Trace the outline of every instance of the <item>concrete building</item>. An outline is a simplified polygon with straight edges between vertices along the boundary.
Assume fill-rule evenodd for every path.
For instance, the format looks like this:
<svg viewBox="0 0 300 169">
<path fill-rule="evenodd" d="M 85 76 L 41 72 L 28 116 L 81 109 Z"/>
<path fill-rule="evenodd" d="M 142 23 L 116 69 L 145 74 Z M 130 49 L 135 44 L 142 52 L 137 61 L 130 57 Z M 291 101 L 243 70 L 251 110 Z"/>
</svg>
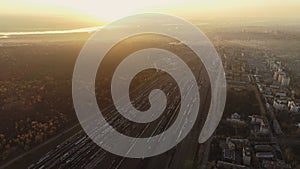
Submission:
<svg viewBox="0 0 300 169">
<path fill-rule="evenodd" d="M 279 98 L 283 98 L 287 97 L 287 94 L 284 92 L 277 92 L 275 95 L 275 97 Z"/>
<path fill-rule="evenodd" d="M 270 85 L 270 88 L 275 89 L 279 89 L 280 87 L 276 85 Z"/>
<path fill-rule="evenodd" d="M 284 76 L 285 78 L 286 74 L 285 72 L 279 72 L 277 80 L 280 84 L 281 82 L 281 81 L 283 78 Z"/>
<path fill-rule="evenodd" d="M 254 150 L 257 152 L 266 152 L 274 150 L 272 149 L 274 148 L 270 145 L 264 145 L 266 144 L 262 145 L 256 145 L 254 146 Z"/>
<path fill-rule="evenodd" d="M 285 163 L 286 162 L 281 161 L 277 161 L 263 160 L 262 163 L 262 167 L 268 169 L 292 169 L 290 165 Z"/>
<path fill-rule="evenodd" d="M 271 58 L 273 59 L 269 59 L 268 58 L 267 63 L 269 67 L 270 72 L 271 71 L 274 70 L 275 59 Z"/>
<path fill-rule="evenodd" d="M 298 103 L 293 102 L 295 101 L 289 101 L 288 104 L 289 111 L 292 113 L 300 113 L 300 104 Z"/>
<path fill-rule="evenodd" d="M 256 155 L 257 158 L 260 159 L 267 159 L 274 158 L 274 156 L 273 152 L 257 152 Z"/>
<path fill-rule="evenodd" d="M 250 147 L 246 146 L 244 147 L 243 148 L 243 152 L 242 150 L 243 158 L 243 164 L 249 166 L 251 165 L 251 154 Z"/>
<path fill-rule="evenodd" d="M 287 102 L 288 104 L 287 100 L 275 99 L 274 98 L 273 104 L 273 108 L 278 111 L 281 111 L 288 110 L 288 106 Z"/>
<path fill-rule="evenodd" d="M 248 169 L 250 168 L 242 165 L 240 165 L 236 164 L 223 161 L 217 161 L 216 167 L 217 169 L 221 168 L 219 169 L 227 168 L 242 169 Z"/>
<path fill-rule="evenodd" d="M 282 76 L 281 82 L 280 82 L 282 86 L 288 86 L 290 83 L 290 77 L 284 76 L 283 78 Z"/>
<path fill-rule="evenodd" d="M 253 115 L 248 117 L 252 118 L 251 119 L 251 122 L 250 122 L 253 126 L 253 131 L 254 133 L 252 134 L 268 134 L 270 133 L 269 124 L 267 120 L 264 116 Z"/>
<path fill-rule="evenodd" d="M 238 113 L 234 113 L 231 115 L 231 119 L 233 119 L 240 120 L 241 118 L 241 117 Z"/>
<path fill-rule="evenodd" d="M 222 153 L 223 151 L 223 157 L 225 161 L 231 162 L 235 161 L 236 157 L 236 152 L 235 152 L 236 150 L 235 149 L 236 147 L 234 143 L 233 143 L 229 137 L 227 139 L 226 137 L 226 142 L 224 147 L 223 148 Z"/>
<path fill-rule="evenodd" d="M 276 80 L 278 79 L 279 73 L 280 72 L 275 71 L 273 75 L 273 79 Z"/>
</svg>

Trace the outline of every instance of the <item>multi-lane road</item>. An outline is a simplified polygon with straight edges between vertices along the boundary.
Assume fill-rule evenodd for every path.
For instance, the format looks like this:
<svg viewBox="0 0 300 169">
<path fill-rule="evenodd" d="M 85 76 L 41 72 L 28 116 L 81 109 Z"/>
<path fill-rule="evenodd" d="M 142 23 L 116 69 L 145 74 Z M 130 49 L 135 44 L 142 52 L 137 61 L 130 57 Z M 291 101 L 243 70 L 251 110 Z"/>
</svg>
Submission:
<svg viewBox="0 0 300 169">
<path fill-rule="evenodd" d="M 199 153 L 199 148 L 198 137 L 206 115 L 199 116 L 194 126 L 186 138 L 170 150 L 162 154 L 152 157 L 138 159 L 122 157 L 112 154 L 104 150 L 97 145 L 81 130 L 44 155 L 34 163 L 28 166 L 29 169 L 45 169 L 68 168 L 92 168 L 115 169 L 148 169 L 158 168 L 162 169 L 167 168 L 177 169 L 188 168 L 194 168 L 199 165 L 199 161 L 202 157 Z M 114 128 L 118 128 L 122 130 L 124 134 L 137 137 L 141 137 L 142 135 L 153 136 L 165 131 L 177 117 L 177 113 L 180 106 L 180 99 L 186 96 L 178 96 L 178 92 L 172 92 L 178 89 L 176 85 L 172 85 L 169 81 L 164 81 L 164 77 L 160 77 L 155 79 L 149 84 L 143 84 L 133 91 L 133 94 L 137 100 L 136 104 L 142 109 L 148 109 L 142 107 L 148 105 L 141 101 L 141 97 L 147 97 L 153 85 L 163 87 L 164 91 L 168 91 L 166 94 L 168 98 L 172 98 L 172 103 L 161 116 L 159 121 L 155 124 L 150 123 L 141 127 L 137 125 L 133 125 L 127 122 L 122 121 L 115 114 L 110 112 L 110 107 L 106 108 L 106 120 L 110 124 L 114 124 Z M 200 82 L 202 67 L 194 67 L 199 73 L 199 77 L 196 77 L 199 81 L 201 99 L 205 99 L 209 101 L 210 95 L 208 92 L 209 82 Z M 100 135 L 105 139 L 105 135 L 110 132 L 108 125 L 103 124 L 99 124 L 99 128 L 93 129 L 94 135 Z M 207 104 L 201 105 L 200 111 L 205 110 L 205 106 L 209 105 L 208 102 L 202 102 Z M 185 85 L 191 89 L 195 84 L 190 84 L 186 81 Z M 194 98 L 190 98 L 190 104 L 194 104 Z M 159 141 L 165 141 L 162 137 Z M 189 109 L 187 113 L 191 113 Z M 184 130 L 182 128 L 178 130 Z"/>
<path fill-rule="evenodd" d="M 157 168 L 164 169 L 168 168 L 172 169 L 195 168 L 200 165 L 199 162 L 203 157 L 199 150 L 201 146 L 198 142 L 199 135 L 206 118 L 208 109 L 210 105 L 210 84 L 204 67 L 191 60 L 185 60 L 187 64 L 191 69 L 194 74 L 198 84 L 193 84 L 188 81 L 181 81 L 185 88 L 192 89 L 194 85 L 198 85 L 200 98 L 201 102 L 198 116 L 193 127 L 187 136 L 173 148 L 166 152 L 156 156 L 144 158 L 129 158 L 118 156 L 104 150 L 96 144 L 80 129 L 71 136 L 45 154 L 34 154 L 40 157 L 24 168 L 35 169 L 80 168 L 123 169 L 150 169 Z M 107 139 L 106 135 L 110 133 L 111 129 L 108 124 L 113 124 L 113 128 L 121 132 L 125 135 L 133 137 L 149 137 L 157 135 L 167 130 L 172 124 L 178 116 L 182 98 L 188 99 L 189 104 L 185 109 L 187 114 L 192 113 L 190 109 L 195 102 L 195 98 L 188 98 L 189 93 L 185 93 L 182 97 L 179 92 L 178 84 L 174 83 L 174 79 L 170 81 L 170 76 L 163 73 L 156 73 L 161 76 L 153 76 L 151 82 L 147 82 L 139 84 L 129 94 L 135 99 L 131 101 L 137 109 L 144 110 L 149 109 L 149 100 L 143 98 L 148 98 L 150 92 L 154 89 L 161 89 L 165 94 L 168 100 L 168 104 L 165 110 L 155 122 L 144 124 L 135 124 L 127 121 L 118 114 L 113 106 L 105 106 L 103 114 L 107 123 L 99 123 L 97 127 L 92 126 L 91 134 L 104 140 Z M 184 115 L 181 123 L 187 123 L 190 121 Z M 183 132 L 185 125 L 182 125 L 182 128 L 177 128 L 179 134 Z M 165 141 L 163 136 L 158 140 L 158 144 Z M 152 142 L 151 137 L 147 141 Z"/>
</svg>

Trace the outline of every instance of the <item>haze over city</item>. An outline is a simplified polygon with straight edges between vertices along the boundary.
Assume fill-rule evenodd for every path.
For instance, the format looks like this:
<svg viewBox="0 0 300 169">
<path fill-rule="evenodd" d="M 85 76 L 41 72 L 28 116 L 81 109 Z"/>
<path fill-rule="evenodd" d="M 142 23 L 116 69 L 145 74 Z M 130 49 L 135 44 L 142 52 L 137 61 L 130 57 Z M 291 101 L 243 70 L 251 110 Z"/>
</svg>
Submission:
<svg viewBox="0 0 300 169">
<path fill-rule="evenodd" d="M 238 168 L 247 169 L 300 169 L 300 12 L 300 1 L 292 0 L 139 0 L 0 0 L 0 169 L 66 169 L 70 168 L 103 169 L 234 169 Z M 141 121 L 134 118 L 140 114 L 144 115 Z M 142 68 L 147 68 L 135 74 L 131 72 Z M 105 54 L 98 64 L 101 51 Z M 131 32 L 130 36 L 117 37 Z M 118 42 L 108 49 L 111 42 Z M 115 133 L 122 133 L 116 140 Z M 97 70 L 93 75 L 89 70 Z M 136 30 L 140 34 L 131 34 Z M 98 70 L 93 66 L 99 64 Z"/>
</svg>

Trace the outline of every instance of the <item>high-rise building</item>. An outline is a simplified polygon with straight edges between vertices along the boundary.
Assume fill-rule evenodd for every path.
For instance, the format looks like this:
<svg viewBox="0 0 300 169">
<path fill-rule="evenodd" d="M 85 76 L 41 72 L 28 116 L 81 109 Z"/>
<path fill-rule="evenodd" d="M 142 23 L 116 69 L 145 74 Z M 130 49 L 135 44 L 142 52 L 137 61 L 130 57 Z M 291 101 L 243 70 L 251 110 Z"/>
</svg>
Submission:
<svg viewBox="0 0 300 169">
<path fill-rule="evenodd" d="M 274 80 L 277 80 L 279 75 L 279 72 L 275 71 L 273 77 Z"/>
<path fill-rule="evenodd" d="M 251 153 L 250 148 L 246 146 L 247 147 L 243 147 L 243 153 L 242 151 L 243 155 L 243 164 L 249 166 L 250 166 L 251 162 Z"/>
<path fill-rule="evenodd" d="M 284 86 L 288 86 L 290 83 L 290 77 L 285 76 L 283 77 L 282 77 L 281 81 L 281 85 Z"/>
</svg>

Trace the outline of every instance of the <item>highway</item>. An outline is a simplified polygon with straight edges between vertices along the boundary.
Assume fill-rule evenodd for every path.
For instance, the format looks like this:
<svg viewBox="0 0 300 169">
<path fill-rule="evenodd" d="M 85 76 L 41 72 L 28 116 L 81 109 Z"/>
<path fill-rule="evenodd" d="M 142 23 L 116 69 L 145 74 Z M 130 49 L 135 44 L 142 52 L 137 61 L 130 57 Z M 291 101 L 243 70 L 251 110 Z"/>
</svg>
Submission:
<svg viewBox="0 0 300 169">
<path fill-rule="evenodd" d="M 28 169 L 43 169 L 66 168 L 93 168 L 116 169 L 137 169 L 170 168 L 174 169 L 191 168 L 197 160 L 195 158 L 198 151 L 198 139 L 203 123 L 203 116 L 199 116 L 193 128 L 186 138 L 176 146 L 170 150 L 158 156 L 141 159 L 134 159 L 122 157 L 112 154 L 102 149 L 93 142 L 82 130 L 77 133 L 60 144 L 54 149 L 45 154 L 34 163 L 28 166 Z M 145 126 L 141 127 L 124 122 L 112 113 L 105 117 L 110 124 L 115 123 L 114 128 L 121 128 L 127 135 L 139 137 L 143 135 L 150 136 L 156 135 L 166 130 L 171 124 L 177 116 L 176 112 L 180 107 L 180 96 L 176 95 L 178 93 L 172 91 L 176 90 L 176 86 L 170 84 L 168 81 L 164 82 L 164 76 L 160 77 L 155 77 L 153 82 L 150 84 L 143 84 L 138 87 L 141 89 L 137 89 L 136 99 L 141 101 L 141 97 L 145 97 L 152 88 L 151 86 L 160 85 L 164 87 L 164 91 L 169 91 L 166 95 L 174 100 L 175 104 L 173 103 L 166 113 L 163 113 L 158 123 L 154 124 L 149 123 Z M 107 127 L 107 125 L 99 124 L 99 128 L 95 129 L 95 135 L 101 131 L 104 140 L 105 138 L 106 140 L 104 132 L 110 132 Z M 202 85 L 206 82 L 201 82 L 202 86 L 200 90 L 203 90 L 200 97 L 209 100 L 209 94 L 202 96 L 204 92 L 208 92 L 207 87 L 210 85 Z M 147 104 L 137 102 L 143 110 L 143 106 L 147 106 Z M 193 98 L 190 98 L 191 105 L 193 103 Z M 187 87 L 192 87 L 190 84 L 186 83 Z M 202 70 L 196 67 L 195 67 L 199 72 Z M 106 108 L 108 113 L 110 108 Z M 164 141 L 162 138 L 160 141 Z"/>
<path fill-rule="evenodd" d="M 162 154 L 153 157 L 141 158 L 126 158 L 115 155 L 104 150 L 97 145 L 81 130 L 63 142 L 47 153 L 41 156 L 41 158 L 27 167 L 29 169 L 63 169 L 76 168 L 80 169 L 84 168 L 119 169 L 152 169 L 156 168 L 163 169 L 172 169 L 195 168 L 195 165 L 199 165 L 198 159 L 202 156 L 199 154 L 199 147 L 198 138 L 203 125 L 205 121 L 210 102 L 210 87 L 209 80 L 205 76 L 206 71 L 204 71 L 203 66 L 198 66 L 190 60 L 189 65 L 193 71 L 197 73 L 196 79 L 199 84 L 191 84 L 188 82 L 182 82 L 186 87 L 191 89 L 194 85 L 198 85 L 199 89 L 201 102 L 198 116 L 192 129 L 188 135 L 178 144 L 170 150 Z M 180 100 L 186 96 L 180 96 L 178 85 L 170 82 L 170 77 L 159 74 L 163 76 L 153 77 L 152 83 L 142 83 L 129 94 L 136 100 L 131 101 L 141 110 L 147 110 L 149 105 L 143 98 L 147 98 L 151 90 L 158 88 L 164 91 L 167 97 L 169 105 L 156 122 L 144 124 L 143 125 L 130 123 L 122 118 L 115 111 L 112 105 L 105 108 L 104 114 L 106 121 L 114 127 L 117 131 L 121 131 L 123 134 L 134 137 L 145 137 L 154 136 L 163 132 L 170 127 L 176 118 L 180 108 Z M 107 124 L 99 124 L 97 128 L 92 129 L 94 135 L 104 140 L 106 139 L 106 134 L 111 132 Z M 190 104 L 195 104 L 195 98 L 188 98 Z M 186 109 L 186 113 L 190 113 L 190 105 Z M 182 122 L 189 123 L 188 119 L 181 119 Z M 161 137 L 158 142 L 163 142 L 165 138 Z M 181 131 L 185 128 L 177 128 Z M 148 141 L 151 141 L 151 137 Z"/>
</svg>

